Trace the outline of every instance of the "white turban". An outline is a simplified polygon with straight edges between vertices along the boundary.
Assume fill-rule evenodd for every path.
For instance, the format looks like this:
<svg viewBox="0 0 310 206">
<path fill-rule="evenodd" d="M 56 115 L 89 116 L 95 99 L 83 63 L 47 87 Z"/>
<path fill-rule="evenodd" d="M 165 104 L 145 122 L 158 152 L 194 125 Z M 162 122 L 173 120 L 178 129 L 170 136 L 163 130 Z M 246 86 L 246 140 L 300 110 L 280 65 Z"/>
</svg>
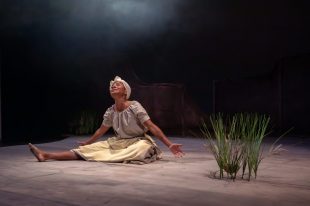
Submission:
<svg viewBox="0 0 310 206">
<path fill-rule="evenodd" d="M 129 98 L 131 94 L 131 88 L 127 82 L 119 77 L 120 76 L 116 76 L 113 81 L 112 79 L 110 82 L 110 91 L 112 87 L 112 85 L 116 82 L 121 82 L 124 86 L 126 90 L 126 99 L 130 99 Z"/>
</svg>

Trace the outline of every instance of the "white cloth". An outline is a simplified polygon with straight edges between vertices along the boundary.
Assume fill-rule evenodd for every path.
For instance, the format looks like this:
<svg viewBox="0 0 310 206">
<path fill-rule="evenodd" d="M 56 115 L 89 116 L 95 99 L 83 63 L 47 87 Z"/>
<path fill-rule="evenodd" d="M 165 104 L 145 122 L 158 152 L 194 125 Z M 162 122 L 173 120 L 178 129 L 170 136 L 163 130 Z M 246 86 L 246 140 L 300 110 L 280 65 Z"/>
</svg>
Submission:
<svg viewBox="0 0 310 206">
<path fill-rule="evenodd" d="M 112 86 L 115 82 L 121 82 L 124 86 L 126 90 L 126 99 L 130 99 L 129 98 L 131 94 L 131 88 L 127 82 L 119 77 L 120 76 L 116 76 L 113 81 L 112 79 L 110 82 L 110 91 Z"/>
<path fill-rule="evenodd" d="M 102 125 L 109 127 L 113 127 L 117 137 L 126 138 L 130 138 L 144 136 L 144 133 L 147 132 L 147 128 L 143 125 L 144 122 L 150 119 L 150 118 L 146 111 L 139 102 L 135 101 L 131 101 L 131 103 L 129 107 L 124 110 L 120 112 L 116 111 L 115 104 L 108 108 L 103 117 Z"/>
</svg>

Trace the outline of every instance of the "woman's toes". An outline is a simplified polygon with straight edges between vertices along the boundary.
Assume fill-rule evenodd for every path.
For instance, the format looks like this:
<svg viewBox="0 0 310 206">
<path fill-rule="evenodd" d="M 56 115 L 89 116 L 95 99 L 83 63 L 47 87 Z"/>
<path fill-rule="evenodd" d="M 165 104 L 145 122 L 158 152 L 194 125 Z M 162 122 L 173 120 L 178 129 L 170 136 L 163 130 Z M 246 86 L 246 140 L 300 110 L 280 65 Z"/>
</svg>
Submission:
<svg viewBox="0 0 310 206">
<path fill-rule="evenodd" d="M 42 153 L 38 148 L 30 143 L 28 145 L 30 150 L 35 157 L 36 157 L 39 162 L 41 162 L 45 161 L 44 155 Z"/>
</svg>

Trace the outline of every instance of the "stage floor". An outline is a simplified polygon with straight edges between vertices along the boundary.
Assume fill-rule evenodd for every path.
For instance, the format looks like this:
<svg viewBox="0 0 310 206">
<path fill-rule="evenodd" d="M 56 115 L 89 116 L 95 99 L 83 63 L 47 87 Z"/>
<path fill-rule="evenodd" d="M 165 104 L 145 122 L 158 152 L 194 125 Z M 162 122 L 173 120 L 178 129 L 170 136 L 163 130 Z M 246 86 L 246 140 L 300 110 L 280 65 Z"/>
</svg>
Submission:
<svg viewBox="0 0 310 206">
<path fill-rule="evenodd" d="M 204 148 L 205 140 L 196 138 L 180 138 L 174 137 L 170 139 L 177 143 L 182 143 L 186 156 L 180 159 L 174 158 L 167 148 L 159 143 L 160 148 L 164 151 L 163 160 L 144 165 L 122 164 L 79 161 L 58 161 L 38 162 L 25 145 L 0 147 L 0 206 L 15 205 L 30 206 L 39 205 L 81 205 L 85 206 L 100 205 L 133 205 L 137 206 L 142 205 L 165 205 L 169 206 L 180 205 L 227 205 L 231 206 L 240 205 L 299 205 L 310 205 L 310 138 L 289 138 L 282 142 L 288 151 L 264 159 L 259 167 L 258 178 L 249 181 L 238 179 L 234 182 L 228 179 L 220 180 L 209 177 L 211 173 L 218 170 L 216 163 L 212 155 Z M 78 145 L 75 143 L 88 137 L 71 137 L 64 140 L 50 143 L 38 144 L 40 148 L 51 151 L 58 151 L 70 149 Z M 271 143 L 265 142 L 266 149 Z"/>
</svg>

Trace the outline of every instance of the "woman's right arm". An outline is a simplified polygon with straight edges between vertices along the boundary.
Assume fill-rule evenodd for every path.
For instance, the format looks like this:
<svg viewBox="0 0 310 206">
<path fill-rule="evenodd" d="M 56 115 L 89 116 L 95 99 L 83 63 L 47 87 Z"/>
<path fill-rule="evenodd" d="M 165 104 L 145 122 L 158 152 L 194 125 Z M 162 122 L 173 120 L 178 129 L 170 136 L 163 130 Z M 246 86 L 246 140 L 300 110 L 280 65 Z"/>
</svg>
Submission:
<svg viewBox="0 0 310 206">
<path fill-rule="evenodd" d="M 80 146 L 81 145 L 82 146 L 94 143 L 97 139 L 103 135 L 108 131 L 110 127 L 105 126 L 102 124 L 96 131 L 87 141 L 83 142 L 78 142 Z"/>
</svg>

